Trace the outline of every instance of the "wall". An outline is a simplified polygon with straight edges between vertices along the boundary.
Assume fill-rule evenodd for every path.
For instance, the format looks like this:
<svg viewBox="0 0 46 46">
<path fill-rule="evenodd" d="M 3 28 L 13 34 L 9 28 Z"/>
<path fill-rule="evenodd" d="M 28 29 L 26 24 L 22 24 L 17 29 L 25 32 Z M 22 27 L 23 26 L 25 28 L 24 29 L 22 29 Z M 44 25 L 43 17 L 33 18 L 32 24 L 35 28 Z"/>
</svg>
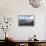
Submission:
<svg viewBox="0 0 46 46">
<path fill-rule="evenodd" d="M 38 39 L 41 40 L 42 40 L 46 39 L 45 36 L 46 32 L 45 34 L 45 18 L 46 12 L 46 8 L 41 8 L 43 7 L 37 8 L 33 8 L 29 5 L 29 1 L 27 0 L 0 0 L 0 16 L 3 17 L 4 16 L 9 17 L 13 17 L 13 20 L 12 25 L 10 31 L 7 32 L 9 33 L 18 40 L 26 40 L 30 38 L 28 37 L 32 37 L 35 33 L 36 34 Z M 35 26 L 33 27 L 29 27 L 31 26 L 27 27 L 19 27 L 18 24 L 18 16 L 21 15 L 34 15 L 35 17 Z M 2 39 L 2 35 L 0 38 L 1 39 Z M 1 30 L 1 32 L 2 32 L 2 31 Z"/>
</svg>

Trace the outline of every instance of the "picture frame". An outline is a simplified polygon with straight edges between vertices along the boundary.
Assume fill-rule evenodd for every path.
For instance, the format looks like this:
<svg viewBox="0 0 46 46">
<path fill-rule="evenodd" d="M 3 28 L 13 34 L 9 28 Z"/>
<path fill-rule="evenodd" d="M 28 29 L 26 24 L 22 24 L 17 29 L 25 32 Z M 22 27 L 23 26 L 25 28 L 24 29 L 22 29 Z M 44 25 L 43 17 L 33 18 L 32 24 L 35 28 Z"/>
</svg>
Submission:
<svg viewBox="0 0 46 46">
<path fill-rule="evenodd" d="M 18 18 L 18 25 L 21 26 L 34 26 L 35 20 L 35 16 L 33 15 L 19 15 Z"/>
</svg>

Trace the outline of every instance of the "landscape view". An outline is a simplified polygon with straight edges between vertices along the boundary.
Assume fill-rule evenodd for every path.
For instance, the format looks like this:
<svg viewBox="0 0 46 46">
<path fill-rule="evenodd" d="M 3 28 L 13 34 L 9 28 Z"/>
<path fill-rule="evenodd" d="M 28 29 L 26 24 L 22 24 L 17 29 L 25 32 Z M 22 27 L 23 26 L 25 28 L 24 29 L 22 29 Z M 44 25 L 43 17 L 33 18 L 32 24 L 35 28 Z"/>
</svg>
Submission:
<svg viewBox="0 0 46 46">
<path fill-rule="evenodd" d="M 19 16 L 19 26 L 34 26 L 34 20 L 33 16 Z"/>
</svg>

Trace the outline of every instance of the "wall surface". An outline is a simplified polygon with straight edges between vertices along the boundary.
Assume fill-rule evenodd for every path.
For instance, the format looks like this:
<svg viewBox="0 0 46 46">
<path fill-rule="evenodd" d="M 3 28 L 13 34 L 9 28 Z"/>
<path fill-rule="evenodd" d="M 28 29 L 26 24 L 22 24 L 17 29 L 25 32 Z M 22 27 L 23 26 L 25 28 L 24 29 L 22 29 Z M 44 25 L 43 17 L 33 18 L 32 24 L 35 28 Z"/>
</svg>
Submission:
<svg viewBox="0 0 46 46">
<path fill-rule="evenodd" d="M 46 35 L 45 31 L 46 33 L 45 28 L 46 27 L 45 24 L 46 19 L 45 21 L 46 12 L 46 8 L 42 7 L 44 8 L 40 7 L 41 8 L 35 8 L 31 7 L 28 0 L 0 0 L 0 20 L 2 16 L 3 19 L 4 16 L 8 17 L 12 17 L 13 18 L 12 23 L 12 25 L 9 32 L 8 30 L 8 34 L 9 33 L 15 38 L 18 40 L 26 40 L 30 38 L 28 37 L 32 37 L 35 33 L 37 35 L 37 39 L 42 40 L 46 40 L 46 36 L 45 33 Z M 29 26 L 25 27 L 27 26 L 23 27 L 19 27 L 18 24 L 18 16 L 20 15 L 34 15 L 35 17 L 35 26 L 33 27 Z M 2 37 L 2 32 L 4 35 L 3 31 L 0 31 L 0 36 L 1 34 L 0 39 L 4 39 L 4 37 Z M 0 28 L 0 30 L 1 30 L 1 29 Z"/>
</svg>

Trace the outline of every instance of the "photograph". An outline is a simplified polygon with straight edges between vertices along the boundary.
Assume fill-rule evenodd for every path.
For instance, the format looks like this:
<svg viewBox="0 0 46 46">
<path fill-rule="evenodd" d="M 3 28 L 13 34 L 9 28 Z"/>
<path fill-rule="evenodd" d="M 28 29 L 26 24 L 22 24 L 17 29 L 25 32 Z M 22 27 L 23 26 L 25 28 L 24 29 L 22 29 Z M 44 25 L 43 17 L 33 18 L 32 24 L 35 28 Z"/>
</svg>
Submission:
<svg viewBox="0 0 46 46">
<path fill-rule="evenodd" d="M 18 19 L 19 26 L 34 26 L 34 16 L 32 15 L 20 15 Z"/>
</svg>

